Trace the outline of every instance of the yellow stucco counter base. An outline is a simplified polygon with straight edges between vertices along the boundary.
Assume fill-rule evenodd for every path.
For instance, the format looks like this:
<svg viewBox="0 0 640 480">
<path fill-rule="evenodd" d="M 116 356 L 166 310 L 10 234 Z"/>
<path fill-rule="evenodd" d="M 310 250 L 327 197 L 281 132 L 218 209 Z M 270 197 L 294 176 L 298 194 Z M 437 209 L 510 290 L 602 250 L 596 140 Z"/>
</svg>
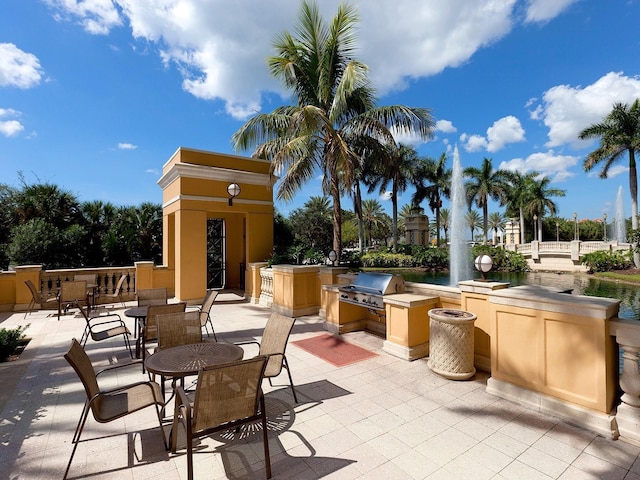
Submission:
<svg viewBox="0 0 640 480">
<path fill-rule="evenodd" d="M 488 383 L 487 391 L 498 396 L 519 401 L 542 412 L 558 416 L 571 422 L 609 436 L 615 436 L 615 422 L 612 415 L 618 385 L 616 367 L 617 348 L 610 331 L 609 321 L 618 315 L 619 300 L 564 294 L 532 286 L 503 289 L 489 294 L 489 326 L 491 342 L 491 379 Z"/>
<path fill-rule="evenodd" d="M 388 295 L 384 297 L 386 320 L 386 339 L 383 345 L 383 350 L 392 355 L 407 360 L 413 360 L 427 356 L 429 352 L 429 320 L 428 311 L 438 305 L 439 300 L 438 296 L 429 296 L 407 293 Z"/>
</svg>

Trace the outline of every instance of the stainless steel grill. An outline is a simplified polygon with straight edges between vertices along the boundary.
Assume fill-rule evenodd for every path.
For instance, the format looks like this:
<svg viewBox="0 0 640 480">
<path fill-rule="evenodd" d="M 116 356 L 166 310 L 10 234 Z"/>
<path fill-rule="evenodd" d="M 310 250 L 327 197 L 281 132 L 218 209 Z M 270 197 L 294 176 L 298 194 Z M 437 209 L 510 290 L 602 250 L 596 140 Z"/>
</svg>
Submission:
<svg viewBox="0 0 640 480">
<path fill-rule="evenodd" d="M 343 302 L 354 304 L 375 310 L 384 310 L 384 306 L 383 299 L 384 295 L 395 293 L 401 293 L 405 291 L 404 279 L 399 275 L 395 275 L 384 273 L 359 272 L 353 282 L 349 285 L 339 288 L 340 295 L 339 300 Z"/>
</svg>

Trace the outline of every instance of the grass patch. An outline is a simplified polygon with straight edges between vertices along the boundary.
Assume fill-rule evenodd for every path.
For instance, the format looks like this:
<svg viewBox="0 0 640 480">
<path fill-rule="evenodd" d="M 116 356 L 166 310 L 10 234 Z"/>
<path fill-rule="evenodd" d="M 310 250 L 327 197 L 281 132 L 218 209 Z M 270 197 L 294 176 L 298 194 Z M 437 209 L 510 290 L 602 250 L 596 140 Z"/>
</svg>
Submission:
<svg viewBox="0 0 640 480">
<path fill-rule="evenodd" d="M 599 272 L 594 274 L 594 276 L 600 278 L 611 280 L 617 280 L 636 284 L 640 284 L 640 273 L 629 273 L 607 272 Z"/>
</svg>

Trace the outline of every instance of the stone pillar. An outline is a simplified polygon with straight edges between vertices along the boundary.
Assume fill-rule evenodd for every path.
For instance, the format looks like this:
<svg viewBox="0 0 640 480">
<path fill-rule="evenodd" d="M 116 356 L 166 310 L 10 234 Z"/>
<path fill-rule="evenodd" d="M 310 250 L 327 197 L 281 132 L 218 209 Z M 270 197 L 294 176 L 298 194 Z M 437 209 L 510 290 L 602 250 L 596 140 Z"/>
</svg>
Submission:
<svg viewBox="0 0 640 480">
<path fill-rule="evenodd" d="M 412 245 L 417 245 L 428 246 L 430 241 L 429 230 L 429 224 L 428 217 L 423 214 L 413 213 L 405 217 L 405 227 L 406 231 L 405 236 L 405 242 Z"/>
</svg>

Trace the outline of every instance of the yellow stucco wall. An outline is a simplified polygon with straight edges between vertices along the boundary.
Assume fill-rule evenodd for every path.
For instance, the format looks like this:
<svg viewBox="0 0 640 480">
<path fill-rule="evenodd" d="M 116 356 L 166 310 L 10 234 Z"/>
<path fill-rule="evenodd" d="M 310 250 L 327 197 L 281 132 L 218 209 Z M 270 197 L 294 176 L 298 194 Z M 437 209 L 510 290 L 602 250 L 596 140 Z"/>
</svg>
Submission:
<svg viewBox="0 0 640 480">
<path fill-rule="evenodd" d="M 548 395 L 607 414 L 613 409 L 617 384 L 615 340 L 609 334 L 608 319 L 610 306 L 604 303 L 611 300 L 559 294 L 547 294 L 537 302 L 529 300 L 525 301 L 507 292 L 491 295 L 489 313 L 491 345 L 491 372 L 493 378 Z"/>
<path fill-rule="evenodd" d="M 175 269 L 175 286 L 176 296 L 179 300 L 198 301 L 204 297 L 207 284 L 207 219 L 222 219 L 224 223 L 225 288 L 238 288 L 242 286 L 247 264 L 267 260 L 273 249 L 273 197 L 272 186 L 275 178 L 270 175 L 270 163 L 263 160 L 191 149 L 180 147 L 163 167 L 163 176 L 158 182 L 163 191 L 163 263 Z M 229 203 L 227 188 L 230 183 L 237 183 L 241 188 L 240 194 Z"/>
</svg>

